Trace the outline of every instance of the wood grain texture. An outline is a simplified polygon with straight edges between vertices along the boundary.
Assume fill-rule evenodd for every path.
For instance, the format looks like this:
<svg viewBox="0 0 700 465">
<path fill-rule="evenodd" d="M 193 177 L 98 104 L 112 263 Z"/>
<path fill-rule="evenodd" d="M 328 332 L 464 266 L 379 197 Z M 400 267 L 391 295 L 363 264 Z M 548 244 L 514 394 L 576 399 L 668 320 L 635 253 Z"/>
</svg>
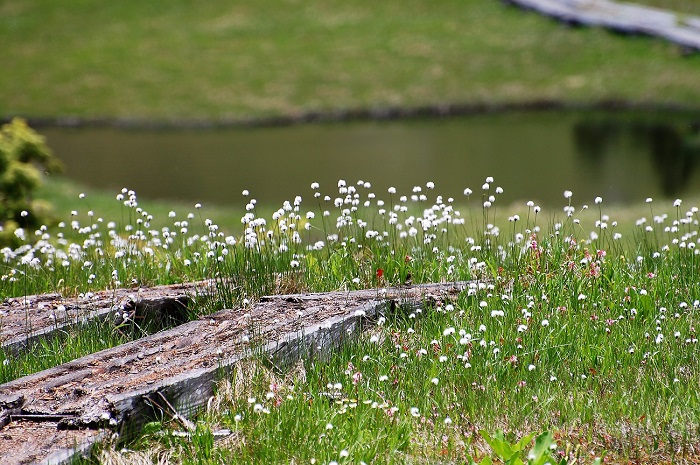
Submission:
<svg viewBox="0 0 700 465">
<path fill-rule="evenodd" d="M 270 363 L 283 367 L 311 357 L 326 357 L 333 348 L 358 335 L 381 315 L 395 311 L 401 305 L 417 305 L 426 300 L 437 301 L 449 300 L 466 287 L 466 282 L 415 286 L 390 289 L 265 297 L 251 307 L 224 310 L 162 332 L 78 359 L 63 365 L 0 385 L 0 417 L 10 420 L 0 432 L 0 464 L 48 463 L 48 457 L 53 457 L 54 463 L 67 463 L 73 453 L 86 452 L 92 443 L 106 435 L 118 435 L 123 441 L 137 434 L 145 422 L 158 418 L 169 404 L 182 416 L 189 417 L 202 408 L 213 394 L 216 382 L 231 372 L 239 361 L 253 355 L 266 357 Z M 42 422 L 29 421 L 30 418 L 47 420 Z"/>
<path fill-rule="evenodd" d="M 187 318 L 186 313 L 188 308 L 196 298 L 210 296 L 214 291 L 214 283 L 203 281 L 201 282 L 130 289 L 116 289 L 84 294 L 76 297 L 64 297 L 59 294 L 48 294 L 9 298 L 0 303 L 0 347 L 7 353 L 15 355 L 29 349 L 43 339 L 49 339 L 64 335 L 67 329 L 93 319 L 102 320 L 112 318 L 117 325 L 122 314 L 126 312 L 139 323 L 148 322 L 143 326 L 151 332 L 183 323 Z"/>
</svg>

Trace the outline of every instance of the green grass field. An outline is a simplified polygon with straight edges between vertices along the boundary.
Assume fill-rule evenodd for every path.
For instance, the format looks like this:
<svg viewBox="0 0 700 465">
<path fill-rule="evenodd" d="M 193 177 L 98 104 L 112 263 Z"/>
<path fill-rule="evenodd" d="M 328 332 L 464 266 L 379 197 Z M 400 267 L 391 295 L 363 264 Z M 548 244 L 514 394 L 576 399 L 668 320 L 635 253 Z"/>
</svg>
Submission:
<svg viewBox="0 0 700 465">
<path fill-rule="evenodd" d="M 107 3 L 82 0 L 66 4 L 45 0 L 7 0 L 0 5 L 0 61 L 13 65 L 0 75 L 0 113 L 5 116 L 48 117 L 100 117 L 132 119 L 232 119 L 340 109 L 458 103 L 518 103 L 555 99 L 579 104 L 611 100 L 699 106 L 700 56 L 681 57 L 677 47 L 661 40 L 642 37 L 624 37 L 596 29 L 573 29 L 546 18 L 492 0 L 404 1 L 371 2 L 367 0 L 290 2 L 244 0 L 233 4 L 220 0 L 199 4 L 186 1 L 169 1 L 166 7 L 156 2 Z"/>
<path fill-rule="evenodd" d="M 698 210 L 691 202 L 648 201 L 620 215 L 599 198 L 585 208 L 574 194 L 563 193 L 562 209 L 540 210 L 535 205 L 517 211 L 498 205 L 501 188 L 489 181 L 479 189 L 464 194 L 474 207 L 463 211 L 430 184 L 404 192 L 376 192 L 367 184 L 339 184 L 337 191 L 319 191 L 319 197 L 295 201 L 264 217 L 251 200 L 236 232 L 224 232 L 205 209 L 189 208 L 157 219 L 132 193 L 111 201 L 121 205 L 119 214 L 90 213 L 91 195 L 79 200 L 85 205 L 66 219 L 63 227 L 24 232 L 21 247 L 1 250 L 0 297 L 47 290 L 58 291 L 117 287 L 133 280 L 144 283 L 226 277 L 236 288 L 222 288 L 221 303 L 228 306 L 274 292 L 375 288 L 402 283 L 409 271 L 415 283 L 469 280 L 472 284 L 454 299 L 403 308 L 323 363 L 305 360 L 304 373 L 282 371 L 253 359 L 239 366 L 236 375 L 222 380 L 217 395 L 188 438 L 172 434 L 183 427 L 167 416 L 145 429 L 146 435 L 120 452 L 107 448 L 99 460 L 104 463 L 436 463 L 471 463 L 469 457 L 485 458 L 494 455 L 481 434 L 504 429 L 511 445 L 528 434 L 552 431 L 556 444 L 549 463 L 591 463 L 595 457 L 609 456 L 609 463 L 691 463 L 696 462 L 700 412 L 696 373 L 698 365 L 696 316 L 700 308 Z M 65 348 L 46 343 L 23 357 L 1 354 L 0 377 L 5 381 L 125 339 L 113 328 L 97 325 L 67 339 Z M 213 430 L 231 430 L 227 440 L 214 443 Z M 200 308 L 192 316 L 202 315 L 210 309 Z"/>
</svg>

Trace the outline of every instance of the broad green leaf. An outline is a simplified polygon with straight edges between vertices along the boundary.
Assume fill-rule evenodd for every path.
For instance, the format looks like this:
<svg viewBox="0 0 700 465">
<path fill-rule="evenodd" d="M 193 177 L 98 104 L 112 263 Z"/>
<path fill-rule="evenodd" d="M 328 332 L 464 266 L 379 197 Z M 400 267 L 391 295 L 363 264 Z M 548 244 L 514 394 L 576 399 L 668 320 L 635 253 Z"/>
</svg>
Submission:
<svg viewBox="0 0 700 465">
<path fill-rule="evenodd" d="M 517 451 L 513 453 L 513 454 L 509 459 L 504 462 L 507 465 L 524 465 L 524 463 L 520 457 L 520 453 L 521 452 Z"/>
<path fill-rule="evenodd" d="M 551 432 L 544 432 L 536 438 L 534 447 L 533 447 L 528 454 L 528 460 L 533 461 L 537 464 L 542 457 L 549 452 L 549 448 L 553 441 L 553 438 Z"/>
<path fill-rule="evenodd" d="M 536 433 L 533 433 L 526 435 L 515 445 L 514 450 L 519 451 L 523 451 L 525 448 L 532 440 L 535 437 Z"/>
<path fill-rule="evenodd" d="M 502 431 L 499 431 L 492 436 L 488 434 L 485 430 L 480 430 L 480 434 L 489 445 L 497 456 L 505 461 L 512 457 L 514 452 L 511 446 L 505 441 L 504 436 Z"/>
</svg>

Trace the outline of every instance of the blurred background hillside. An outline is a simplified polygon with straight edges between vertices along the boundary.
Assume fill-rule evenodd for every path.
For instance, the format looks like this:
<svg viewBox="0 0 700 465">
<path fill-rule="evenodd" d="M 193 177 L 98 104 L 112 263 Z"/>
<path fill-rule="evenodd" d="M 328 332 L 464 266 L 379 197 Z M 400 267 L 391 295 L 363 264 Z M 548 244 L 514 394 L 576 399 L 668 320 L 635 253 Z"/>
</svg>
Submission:
<svg viewBox="0 0 700 465">
<path fill-rule="evenodd" d="M 106 118 L 142 120 L 222 120 L 375 107 L 462 104 L 495 104 L 561 100 L 582 104 L 607 100 L 699 106 L 700 56 L 683 57 L 676 46 L 655 38 L 619 36 L 599 29 L 572 28 L 494 0 L 448 0 L 437 2 L 420 0 L 282 1 L 227 1 L 111 2 L 88 0 L 57 2 L 50 0 L 4 0 L 0 5 L 0 61 L 4 64 L 0 79 L 0 116 Z M 644 4 L 674 8 L 691 14 L 698 4 L 689 0 L 642 0 Z"/>
</svg>

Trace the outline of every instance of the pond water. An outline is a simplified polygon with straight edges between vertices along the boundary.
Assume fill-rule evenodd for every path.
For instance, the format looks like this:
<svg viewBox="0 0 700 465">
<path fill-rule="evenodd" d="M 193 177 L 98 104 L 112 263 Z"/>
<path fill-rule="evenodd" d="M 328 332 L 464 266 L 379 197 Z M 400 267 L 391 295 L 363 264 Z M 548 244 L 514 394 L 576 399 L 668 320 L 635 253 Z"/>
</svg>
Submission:
<svg viewBox="0 0 700 465">
<path fill-rule="evenodd" d="M 479 193 L 485 178 L 491 175 L 505 191 L 499 203 L 533 200 L 543 205 L 563 206 L 563 190 L 573 190 L 575 204 L 592 203 L 595 196 L 602 196 L 606 203 L 638 203 L 647 198 L 700 196 L 700 115 L 658 114 L 537 112 L 496 114 L 438 119 L 306 124 L 278 127 L 238 128 L 207 130 L 151 130 L 100 128 L 43 128 L 50 147 L 65 164 L 67 177 L 89 186 L 117 191 L 123 187 L 134 189 L 140 197 L 238 205 L 244 202 L 241 192 L 245 188 L 262 204 L 276 207 L 283 201 L 298 195 L 311 200 L 310 183 L 319 182 L 323 193 L 333 196 L 339 178 L 352 183 L 362 180 L 371 182 L 377 194 L 394 185 L 401 193 L 410 193 L 412 187 L 434 181 L 438 194 L 460 198 L 466 186 Z"/>
</svg>

